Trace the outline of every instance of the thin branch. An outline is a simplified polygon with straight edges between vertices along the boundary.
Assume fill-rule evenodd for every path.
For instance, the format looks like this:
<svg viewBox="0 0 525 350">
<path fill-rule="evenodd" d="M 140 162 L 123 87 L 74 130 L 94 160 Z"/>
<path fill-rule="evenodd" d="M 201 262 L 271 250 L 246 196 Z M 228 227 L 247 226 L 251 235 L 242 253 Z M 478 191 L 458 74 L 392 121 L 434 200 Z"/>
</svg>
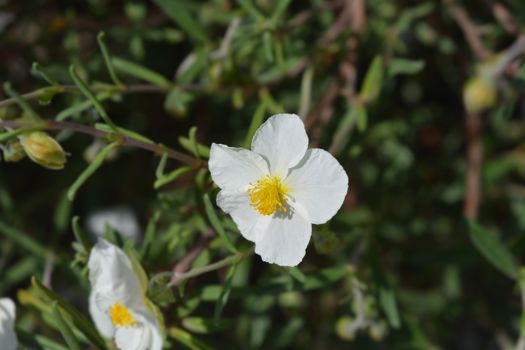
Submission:
<svg viewBox="0 0 525 350">
<path fill-rule="evenodd" d="M 151 143 L 146 142 L 124 135 L 116 135 L 113 133 L 100 130 L 90 126 L 64 121 L 47 120 L 38 123 L 18 120 L 10 120 L 6 121 L 0 121 L 0 128 L 11 128 L 34 127 L 40 130 L 70 130 L 79 133 L 90 135 L 99 138 L 108 139 L 114 139 L 116 136 L 119 140 L 121 146 L 129 146 L 139 148 L 150 151 L 158 155 L 165 154 L 170 158 L 174 159 L 196 168 L 207 166 L 206 162 L 197 160 L 196 159 L 181 152 L 169 148 L 161 144 Z"/>
<path fill-rule="evenodd" d="M 479 115 L 474 113 L 466 112 L 466 121 L 467 157 L 467 171 L 465 187 L 464 212 L 466 217 L 473 220 L 477 218 L 481 199 L 481 183 L 480 176 L 483 159 L 483 149 L 481 139 L 481 130 L 482 122 Z"/>
<path fill-rule="evenodd" d="M 484 61 L 492 56 L 491 52 L 486 49 L 481 41 L 478 28 L 471 20 L 466 11 L 458 4 L 453 0 L 443 0 L 444 4 L 448 6 L 450 10 L 452 15 L 457 23 L 461 28 L 464 34 L 466 40 L 471 49 L 476 56 L 480 59 Z"/>
<path fill-rule="evenodd" d="M 120 87 L 117 87 L 113 85 L 102 86 L 98 85 L 90 86 L 90 90 L 96 92 L 109 91 L 113 91 L 126 94 L 127 93 L 163 93 L 167 91 L 167 88 L 155 85 L 143 84 L 136 84 L 134 85 L 124 85 Z M 48 93 L 45 89 L 40 89 L 38 90 L 21 95 L 22 98 L 27 101 L 37 99 Z M 79 92 L 79 88 L 75 85 L 63 85 L 58 87 L 59 89 L 57 93 Z M 177 87 L 186 91 L 201 91 L 205 89 L 197 85 L 182 85 Z M 10 98 L 0 101 L 0 107 L 8 106 L 16 103 L 15 98 Z"/>
<path fill-rule="evenodd" d="M 519 28 L 512 16 L 505 6 L 498 2 L 493 0 L 486 0 L 495 18 L 508 33 L 517 35 L 519 32 Z"/>
</svg>

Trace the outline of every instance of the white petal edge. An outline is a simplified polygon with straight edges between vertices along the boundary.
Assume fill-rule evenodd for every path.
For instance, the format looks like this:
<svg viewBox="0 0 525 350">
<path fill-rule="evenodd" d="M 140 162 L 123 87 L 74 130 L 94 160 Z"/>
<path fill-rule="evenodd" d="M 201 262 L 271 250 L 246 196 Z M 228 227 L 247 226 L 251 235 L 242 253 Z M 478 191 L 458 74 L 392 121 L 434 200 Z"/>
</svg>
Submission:
<svg viewBox="0 0 525 350">
<path fill-rule="evenodd" d="M 258 154 L 248 150 L 240 148 L 229 147 L 225 145 L 212 143 L 211 147 L 210 156 L 208 164 L 212 179 L 220 189 L 236 189 L 249 186 L 250 182 L 255 182 L 266 175 L 269 171 L 265 160 Z"/>
<path fill-rule="evenodd" d="M 14 326 L 16 317 L 16 307 L 14 303 L 11 299 L 7 298 L 0 298 L 0 342 L 2 349 L 9 350 L 16 350 L 18 346 L 18 342 L 16 334 L 14 330 Z"/>
<path fill-rule="evenodd" d="M 114 337 L 115 329 L 111 320 L 107 313 L 102 311 L 98 306 L 96 301 L 96 297 L 95 293 L 91 293 L 89 299 L 89 309 L 91 317 L 98 331 L 102 335 L 107 338 L 111 338 Z"/>
<path fill-rule="evenodd" d="M 300 212 L 300 210 L 295 209 L 288 213 L 292 215 L 283 216 L 278 213 L 272 217 L 266 217 L 267 222 L 264 230 L 255 242 L 255 252 L 260 255 L 263 261 L 283 266 L 296 266 L 302 261 L 311 236 L 311 224 Z"/>
<path fill-rule="evenodd" d="M 246 190 L 221 190 L 217 196 L 217 205 L 226 213 L 230 215 L 237 226 L 243 237 L 250 241 L 255 242 L 260 235 L 268 221 L 250 205 L 249 195 Z"/>
<path fill-rule="evenodd" d="M 326 222 L 334 216 L 340 208 L 348 191 L 348 177 L 345 171 L 339 163 L 331 154 L 324 150 L 320 149 L 311 149 L 306 152 L 305 156 L 298 165 L 291 170 L 285 181 L 290 187 L 291 191 L 290 196 L 306 210 L 308 217 L 313 224 L 322 224 Z"/>
<path fill-rule="evenodd" d="M 100 238 L 95 246 L 92 248 L 88 263 L 89 271 L 89 277 L 93 291 L 98 295 L 103 294 L 107 295 L 110 299 L 121 302 L 128 307 L 139 307 L 143 302 L 142 288 L 138 277 L 134 271 L 131 262 L 125 253 L 121 249 L 105 240 Z"/>
<path fill-rule="evenodd" d="M 262 155 L 268 162 L 271 173 L 282 177 L 286 176 L 288 169 L 293 167 L 303 158 L 308 146 L 308 139 L 303 122 L 296 114 L 278 114 L 271 117 L 259 127 L 254 136 L 252 142 L 252 151 Z"/>
</svg>

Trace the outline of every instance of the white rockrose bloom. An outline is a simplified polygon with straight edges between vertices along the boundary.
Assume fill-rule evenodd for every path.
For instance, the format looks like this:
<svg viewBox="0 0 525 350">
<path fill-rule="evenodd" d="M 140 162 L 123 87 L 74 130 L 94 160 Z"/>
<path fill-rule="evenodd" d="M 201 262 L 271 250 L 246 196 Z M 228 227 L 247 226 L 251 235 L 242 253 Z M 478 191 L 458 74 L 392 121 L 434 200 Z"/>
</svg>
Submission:
<svg viewBox="0 0 525 350">
<path fill-rule="evenodd" d="M 7 298 L 0 298 L 0 347 L 4 350 L 15 350 L 18 346 L 18 341 L 14 329 L 16 314 L 16 308 L 14 303 L 11 299 Z"/>
<path fill-rule="evenodd" d="M 92 288 L 89 303 L 89 307 L 91 315 L 99 332 L 106 337 L 114 339 L 118 348 L 124 350 L 161 350 L 163 343 L 163 330 L 162 319 L 158 310 L 146 297 L 146 283 L 142 283 L 130 258 L 119 248 L 100 238 L 98 243 L 92 248 L 88 263 L 90 280 Z"/>
<path fill-rule="evenodd" d="M 295 266 L 303 259 L 311 234 L 311 224 L 323 224 L 334 216 L 341 206 L 348 190 L 348 178 L 343 168 L 332 155 L 321 149 L 308 149 L 308 138 L 302 120 L 295 114 L 279 114 L 273 116 L 260 126 L 253 138 L 251 150 L 230 147 L 219 144 L 212 144 L 209 162 L 209 168 L 213 180 L 221 190 L 217 197 L 217 204 L 222 210 L 230 215 L 245 238 L 255 243 L 255 251 L 264 261 L 284 266 Z"/>
</svg>

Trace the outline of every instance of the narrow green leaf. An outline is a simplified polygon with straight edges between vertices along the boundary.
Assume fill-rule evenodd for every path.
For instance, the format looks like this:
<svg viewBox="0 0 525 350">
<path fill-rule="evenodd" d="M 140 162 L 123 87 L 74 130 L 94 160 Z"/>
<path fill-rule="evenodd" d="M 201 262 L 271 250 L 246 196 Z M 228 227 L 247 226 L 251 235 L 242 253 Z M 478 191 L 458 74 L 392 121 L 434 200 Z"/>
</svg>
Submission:
<svg viewBox="0 0 525 350">
<path fill-rule="evenodd" d="M 168 334 L 173 338 L 190 349 L 193 350 L 213 350 L 213 348 L 207 344 L 193 336 L 193 335 L 179 328 L 175 327 L 172 327 L 168 330 Z"/>
<path fill-rule="evenodd" d="M 154 185 L 154 189 L 157 189 L 171 182 L 176 180 L 178 178 L 191 171 L 193 169 L 192 168 L 188 166 L 184 166 L 179 168 L 178 168 L 168 174 L 163 176 L 155 181 Z"/>
<path fill-rule="evenodd" d="M 27 251 L 40 257 L 43 258 L 47 257 L 47 251 L 45 247 L 41 243 L 29 236 L 25 233 L 19 230 L 9 226 L 4 223 L 5 222 L 0 221 L 0 234 L 2 234 L 15 243 Z"/>
<path fill-rule="evenodd" d="M 71 116 L 82 112 L 92 107 L 92 103 L 88 99 L 81 102 L 74 104 L 58 113 L 55 118 L 57 121 L 61 121 L 65 120 Z M 115 93 L 111 91 L 105 91 L 97 94 L 96 95 L 97 100 L 101 102 L 113 97 Z"/>
<path fill-rule="evenodd" d="M 79 344 L 71 329 L 67 323 L 64 319 L 59 309 L 57 301 L 53 301 L 51 305 L 52 314 L 57 322 L 59 327 L 58 327 L 64 339 L 68 345 L 71 350 L 81 350 L 80 344 Z"/>
<path fill-rule="evenodd" d="M 251 0 L 237 0 L 237 3 L 248 13 L 253 17 L 258 20 L 264 20 L 265 16 L 258 10 L 252 2 Z M 283 0 L 282 2 L 287 2 Z"/>
<path fill-rule="evenodd" d="M 229 251 L 236 254 L 239 253 L 238 251 L 228 237 L 225 231 L 223 226 L 218 217 L 208 195 L 209 194 L 205 194 L 203 198 L 205 207 L 206 214 L 213 227 L 216 231 L 226 247 L 227 247 Z"/>
<path fill-rule="evenodd" d="M 68 199 L 66 195 L 62 195 L 59 201 L 55 210 L 54 219 L 54 224 L 56 229 L 58 233 L 63 233 L 67 227 L 69 223 L 69 219 L 71 212 L 71 203 Z"/>
<path fill-rule="evenodd" d="M 194 126 L 190 128 L 189 133 L 189 140 L 191 144 L 193 153 L 199 160 L 201 159 L 200 156 L 198 148 L 198 143 L 196 139 L 196 137 L 197 127 Z"/>
<path fill-rule="evenodd" d="M 305 282 L 307 279 L 306 275 L 298 268 L 296 267 L 288 267 L 290 268 L 285 268 L 286 272 L 296 280 L 300 283 L 305 283 Z"/>
<path fill-rule="evenodd" d="M 72 220 L 72 226 L 73 232 L 77 241 L 83 247 L 85 254 L 89 254 L 90 251 L 92 246 L 91 242 L 90 242 L 86 233 L 82 228 L 80 224 L 80 219 L 78 216 L 74 216 Z"/>
<path fill-rule="evenodd" d="M 165 88 L 168 88 L 173 84 L 163 76 L 151 70 L 140 65 L 117 57 L 113 57 L 112 62 L 115 68 L 123 73 L 137 78 Z"/>
<path fill-rule="evenodd" d="M 82 93 L 89 99 L 99 114 L 108 125 L 116 132 L 118 132 L 117 126 L 113 122 L 109 117 L 102 105 L 87 85 L 78 75 L 74 66 L 75 65 L 71 65 L 69 71 L 70 75 L 74 82 Z"/>
<path fill-rule="evenodd" d="M 251 147 L 251 143 L 254 135 L 256 131 L 260 126 L 263 122 L 266 111 L 266 104 L 264 101 L 260 103 L 253 116 L 244 142 L 244 148 L 250 149 L 249 148 Z"/>
<path fill-rule="evenodd" d="M 40 120 L 40 118 L 38 114 L 33 110 L 25 99 L 19 94 L 14 90 L 9 82 L 5 82 L 3 86 L 4 90 L 6 94 L 15 99 L 17 103 L 21 108 L 31 119 L 36 120 Z"/>
<path fill-rule="evenodd" d="M 32 66 L 32 70 L 33 74 L 38 75 L 39 75 L 51 85 L 55 86 L 59 86 L 59 83 L 49 74 L 45 68 L 41 66 L 38 62 L 33 62 Z"/>
<path fill-rule="evenodd" d="M 158 220 L 159 220 L 161 216 L 161 212 L 157 210 L 153 215 L 149 221 L 147 226 L 145 235 L 143 243 L 141 249 L 140 254 L 142 259 L 146 258 L 148 254 L 152 244 L 155 238 L 156 231 Z"/>
<path fill-rule="evenodd" d="M 375 57 L 370 65 L 365 77 L 360 93 L 360 98 L 366 103 L 371 102 L 377 98 L 380 92 L 382 86 L 383 78 L 383 62 L 382 57 L 378 55 Z"/>
<path fill-rule="evenodd" d="M 2 143 L 10 140 L 17 137 L 18 136 L 28 132 L 40 130 L 42 128 L 36 127 L 23 127 L 25 128 L 20 128 L 5 132 L 0 134 L 0 143 Z"/>
<path fill-rule="evenodd" d="M 109 51 L 105 42 L 105 34 L 104 32 L 100 32 L 97 37 L 98 43 L 102 53 L 107 68 L 111 78 L 113 81 L 117 86 L 121 86 L 123 84 L 122 83 L 118 77 L 113 66 L 113 65 Z"/>
<path fill-rule="evenodd" d="M 179 1 L 165 0 L 154 0 L 155 3 L 163 10 L 165 14 L 175 22 L 192 38 L 197 42 L 202 44 L 207 42 L 207 37 L 205 32 L 203 28 L 193 18 L 183 5 Z"/>
<path fill-rule="evenodd" d="M 49 302 L 56 301 L 65 314 L 70 318 L 73 324 L 84 336 L 96 346 L 103 350 L 107 349 L 105 342 L 101 337 L 90 321 L 67 301 L 51 290 L 47 288 L 37 279 L 33 276 L 32 281 L 33 287 Z"/>
<path fill-rule="evenodd" d="M 67 193 L 67 196 L 71 202 L 74 198 L 76 193 L 82 185 L 86 182 L 88 178 L 92 176 L 97 169 L 102 165 L 105 159 L 112 149 L 118 146 L 118 141 L 110 144 L 105 147 L 98 153 L 90 164 L 71 186 Z"/>
<path fill-rule="evenodd" d="M 179 137 L 178 140 L 181 146 L 188 151 L 191 152 L 193 151 L 193 147 L 192 143 L 188 138 L 184 137 Z M 210 148 L 206 146 L 201 144 L 197 144 L 197 149 L 200 156 L 207 159 L 209 158 L 210 150 Z"/>
<path fill-rule="evenodd" d="M 272 36 L 270 31 L 265 31 L 263 34 L 263 46 L 264 52 L 266 59 L 269 63 L 273 63 L 274 61 L 273 47 L 273 43 Z M 283 65 L 279 65 L 280 68 Z"/>
<path fill-rule="evenodd" d="M 134 131 L 120 127 L 118 127 L 117 130 L 119 133 L 129 137 L 146 143 L 152 144 L 156 143 L 154 141 Z M 111 132 L 112 130 L 108 125 L 99 123 L 96 123 L 95 126 L 96 129 L 106 132 Z"/>
<path fill-rule="evenodd" d="M 164 176 L 164 173 L 166 165 L 168 158 L 168 154 L 166 153 L 165 152 L 162 156 L 156 169 L 155 176 L 156 174 L 156 179 L 158 179 Z"/>
<path fill-rule="evenodd" d="M 281 18 L 290 4 L 292 0 L 281 0 L 276 2 L 275 10 L 273 14 L 272 15 L 271 20 L 274 24 L 278 22 Z"/>
<path fill-rule="evenodd" d="M 425 68 L 425 60 L 413 60 L 401 58 L 393 58 L 390 62 L 388 66 L 388 76 L 392 77 L 396 75 L 401 74 L 410 75 L 418 73 Z"/>
<path fill-rule="evenodd" d="M 239 264 L 233 264 L 229 269 L 223 287 L 216 304 L 214 312 L 214 320 L 217 324 L 222 314 L 222 312 L 228 300 L 231 291 L 233 278 L 238 265 Z"/>
<path fill-rule="evenodd" d="M 220 331 L 226 330 L 234 325 L 234 319 L 221 319 L 219 323 L 212 319 L 199 317 L 187 317 L 182 320 L 182 324 L 185 328 L 193 333 L 204 334 L 208 334 Z"/>
<path fill-rule="evenodd" d="M 484 228 L 472 220 L 468 220 L 469 234 L 471 240 L 480 253 L 495 267 L 508 277 L 516 280 L 518 273 L 518 266 L 514 257 L 497 236 Z"/>
</svg>

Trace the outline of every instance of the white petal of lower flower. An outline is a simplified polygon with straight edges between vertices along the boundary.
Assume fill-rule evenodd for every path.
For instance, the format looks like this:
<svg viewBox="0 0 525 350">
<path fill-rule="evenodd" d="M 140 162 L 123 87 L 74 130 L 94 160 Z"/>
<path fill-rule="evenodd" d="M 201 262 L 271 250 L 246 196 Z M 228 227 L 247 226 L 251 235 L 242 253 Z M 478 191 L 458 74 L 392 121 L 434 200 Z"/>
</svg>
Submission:
<svg viewBox="0 0 525 350">
<path fill-rule="evenodd" d="M 232 191 L 228 190 L 221 190 L 217 197 L 217 204 L 225 213 L 230 214 L 242 235 L 247 239 L 254 243 L 268 221 L 251 206 L 248 192 L 241 190 Z"/>
<path fill-rule="evenodd" d="M 3 350 L 13 350 L 17 349 L 18 345 L 18 341 L 14 329 L 15 320 L 16 316 L 16 307 L 14 303 L 11 299 L 7 298 L 0 298 L 0 345 Z"/>
<path fill-rule="evenodd" d="M 262 260 L 269 263 L 274 263 L 283 266 L 296 266 L 304 257 L 306 248 L 311 236 L 311 223 L 295 209 L 290 208 L 286 214 L 278 213 L 271 217 L 267 217 L 266 229 L 260 235 L 255 243 L 255 252 L 261 256 Z"/>
<path fill-rule="evenodd" d="M 153 315 L 150 315 L 149 311 L 144 311 L 142 312 L 136 312 L 135 315 L 139 323 L 139 325 L 127 327 L 118 327 L 115 336 L 115 341 L 118 348 L 124 350 L 158 350 L 162 349 L 163 341 L 158 325 L 157 325 Z"/>
<path fill-rule="evenodd" d="M 112 322 L 110 318 L 106 312 L 101 311 L 96 301 L 96 297 L 95 293 L 91 293 L 89 299 L 89 310 L 96 327 L 100 334 L 107 338 L 111 338 L 114 336 L 115 330 Z"/>
<path fill-rule="evenodd" d="M 230 147 L 223 145 L 213 143 L 210 150 L 209 169 L 214 182 L 222 189 L 236 189 L 247 186 L 252 182 L 256 181 L 268 173 L 268 166 L 263 158 L 258 154 L 245 149 Z"/>
<path fill-rule="evenodd" d="M 100 238 L 91 251 L 88 263 L 91 286 L 96 294 L 100 290 L 107 290 L 118 299 L 119 294 L 126 297 L 126 304 L 132 306 L 136 304 L 141 305 L 143 297 L 142 288 L 139 280 L 132 267 L 131 261 L 121 249 Z M 135 291 L 130 294 L 129 291 Z"/>
<path fill-rule="evenodd" d="M 304 124 L 298 116 L 294 114 L 278 114 L 271 117 L 259 127 L 252 140 L 252 150 L 265 157 L 269 164 L 271 173 L 285 177 L 288 169 L 294 166 L 303 158 L 308 146 L 308 137 L 305 130 Z"/>
<path fill-rule="evenodd" d="M 321 149 L 311 149 L 306 152 L 304 159 L 295 167 L 290 172 L 285 181 L 291 188 L 291 192 L 290 196 L 305 209 L 311 222 L 315 224 L 321 224 L 326 222 L 336 214 L 343 202 L 348 190 L 348 176 L 337 160 L 329 153 Z"/>
</svg>

